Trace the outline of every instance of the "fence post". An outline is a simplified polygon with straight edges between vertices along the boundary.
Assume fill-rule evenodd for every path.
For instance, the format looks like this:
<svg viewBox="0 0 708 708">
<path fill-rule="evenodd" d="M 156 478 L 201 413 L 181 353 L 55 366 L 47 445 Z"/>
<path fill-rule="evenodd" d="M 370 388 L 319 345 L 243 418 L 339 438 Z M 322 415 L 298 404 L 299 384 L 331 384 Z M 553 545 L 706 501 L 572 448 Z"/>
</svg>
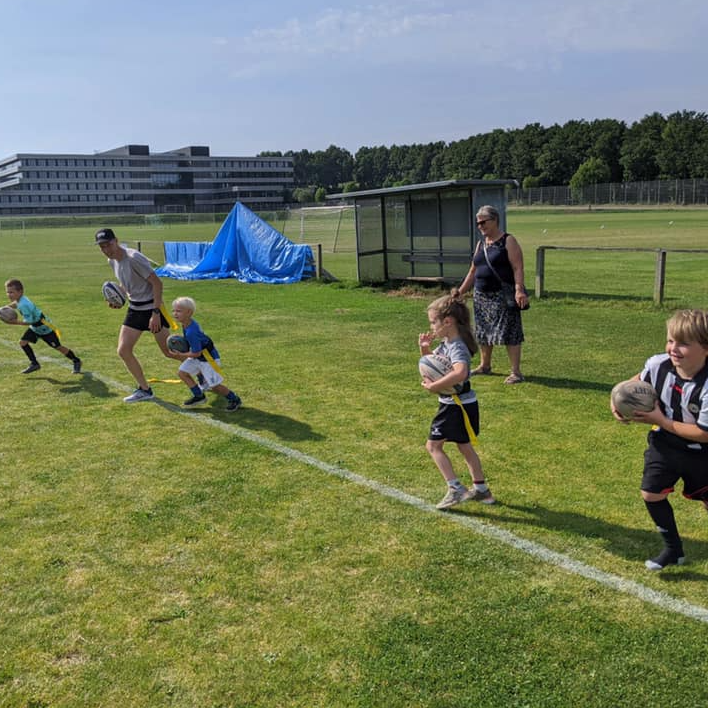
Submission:
<svg viewBox="0 0 708 708">
<path fill-rule="evenodd" d="M 545 263 L 545 246 L 539 246 L 536 251 L 536 263 L 535 286 L 535 296 L 540 299 L 543 295 L 544 287 Z"/>
<path fill-rule="evenodd" d="M 658 249 L 657 252 L 655 272 L 654 291 L 654 304 L 661 305 L 663 301 L 665 280 L 666 260 L 667 252 L 663 249 Z"/>
<path fill-rule="evenodd" d="M 322 243 L 317 243 L 316 246 L 316 278 L 318 281 L 322 279 Z"/>
</svg>

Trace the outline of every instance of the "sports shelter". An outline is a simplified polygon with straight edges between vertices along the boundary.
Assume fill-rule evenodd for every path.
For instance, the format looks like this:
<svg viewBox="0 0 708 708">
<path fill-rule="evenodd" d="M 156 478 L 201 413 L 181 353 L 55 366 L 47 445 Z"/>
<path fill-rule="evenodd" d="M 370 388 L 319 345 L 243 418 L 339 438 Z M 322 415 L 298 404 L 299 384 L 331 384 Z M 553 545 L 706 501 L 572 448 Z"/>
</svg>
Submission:
<svg viewBox="0 0 708 708">
<path fill-rule="evenodd" d="M 212 242 L 164 242 L 165 264 L 155 271 L 160 276 L 183 280 L 234 278 L 246 283 L 291 283 L 315 276 L 315 263 L 311 247 L 304 244 L 294 244 L 282 234 L 238 201 L 225 219 Z"/>
<path fill-rule="evenodd" d="M 481 205 L 490 204 L 499 209 L 501 229 L 506 227 L 507 188 L 519 186 L 515 179 L 498 180 L 451 180 L 329 195 L 327 200 L 354 201 L 356 218 L 356 243 L 358 279 L 363 282 L 379 283 L 388 281 L 411 280 L 441 282 L 456 282 L 461 280 L 468 271 L 477 241 L 481 236 L 474 225 L 474 216 Z"/>
</svg>

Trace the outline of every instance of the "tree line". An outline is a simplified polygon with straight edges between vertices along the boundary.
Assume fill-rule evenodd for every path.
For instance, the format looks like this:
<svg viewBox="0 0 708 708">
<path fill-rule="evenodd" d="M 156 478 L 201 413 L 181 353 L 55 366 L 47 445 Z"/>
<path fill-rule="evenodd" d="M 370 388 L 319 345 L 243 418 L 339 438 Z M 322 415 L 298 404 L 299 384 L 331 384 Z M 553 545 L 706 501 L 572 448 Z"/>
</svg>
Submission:
<svg viewBox="0 0 708 708">
<path fill-rule="evenodd" d="M 331 145 L 325 150 L 309 151 L 265 152 L 261 155 L 293 157 L 294 185 L 289 196 L 291 201 L 322 201 L 326 194 L 454 179 L 517 179 L 524 188 L 552 185 L 584 186 L 597 183 L 670 179 L 708 178 L 708 117 L 706 113 L 683 110 L 664 116 L 656 111 L 629 125 L 616 119 L 576 120 L 548 127 L 533 123 L 519 129 L 498 129 L 457 141 L 422 144 L 362 147 L 353 155 L 346 149 Z"/>
</svg>

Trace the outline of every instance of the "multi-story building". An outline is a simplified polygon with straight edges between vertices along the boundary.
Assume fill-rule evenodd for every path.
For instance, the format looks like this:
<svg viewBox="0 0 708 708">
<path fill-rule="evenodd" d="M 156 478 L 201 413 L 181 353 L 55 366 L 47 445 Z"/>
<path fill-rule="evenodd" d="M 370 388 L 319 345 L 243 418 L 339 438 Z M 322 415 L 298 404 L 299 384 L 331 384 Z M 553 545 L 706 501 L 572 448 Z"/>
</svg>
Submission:
<svg viewBox="0 0 708 708">
<path fill-rule="evenodd" d="M 237 200 L 254 210 L 276 209 L 283 203 L 285 191 L 291 188 L 293 183 L 292 157 L 211 157 L 208 146 L 190 146 L 166 152 L 151 153 L 148 145 L 127 145 L 115 149 L 93 154 L 18 154 L 0 160 L 0 215 L 83 214 L 133 213 L 154 214 L 173 212 L 228 212 Z"/>
</svg>

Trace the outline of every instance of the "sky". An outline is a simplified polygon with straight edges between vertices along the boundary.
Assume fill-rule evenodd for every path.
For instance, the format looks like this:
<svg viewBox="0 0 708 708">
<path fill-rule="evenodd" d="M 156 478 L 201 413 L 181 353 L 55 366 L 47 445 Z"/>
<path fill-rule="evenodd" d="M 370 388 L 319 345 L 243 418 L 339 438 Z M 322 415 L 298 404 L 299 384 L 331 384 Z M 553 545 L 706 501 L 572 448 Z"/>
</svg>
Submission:
<svg viewBox="0 0 708 708">
<path fill-rule="evenodd" d="M 708 111 L 708 11 L 704 0 L 595 0 L 591 2 L 539 0 L 411 0 L 388 2 L 305 0 L 124 0 L 108 3 L 85 0 L 0 0 L 0 159 L 21 152 L 92 153 L 134 143 L 148 144 L 155 153 L 189 145 L 208 145 L 212 155 L 251 156 L 263 151 L 324 150 L 332 144 L 355 153 L 361 147 L 455 141 L 499 128 L 513 130 L 535 122 L 547 127 L 572 120 L 610 118 L 632 123 L 653 112 Z"/>
</svg>

